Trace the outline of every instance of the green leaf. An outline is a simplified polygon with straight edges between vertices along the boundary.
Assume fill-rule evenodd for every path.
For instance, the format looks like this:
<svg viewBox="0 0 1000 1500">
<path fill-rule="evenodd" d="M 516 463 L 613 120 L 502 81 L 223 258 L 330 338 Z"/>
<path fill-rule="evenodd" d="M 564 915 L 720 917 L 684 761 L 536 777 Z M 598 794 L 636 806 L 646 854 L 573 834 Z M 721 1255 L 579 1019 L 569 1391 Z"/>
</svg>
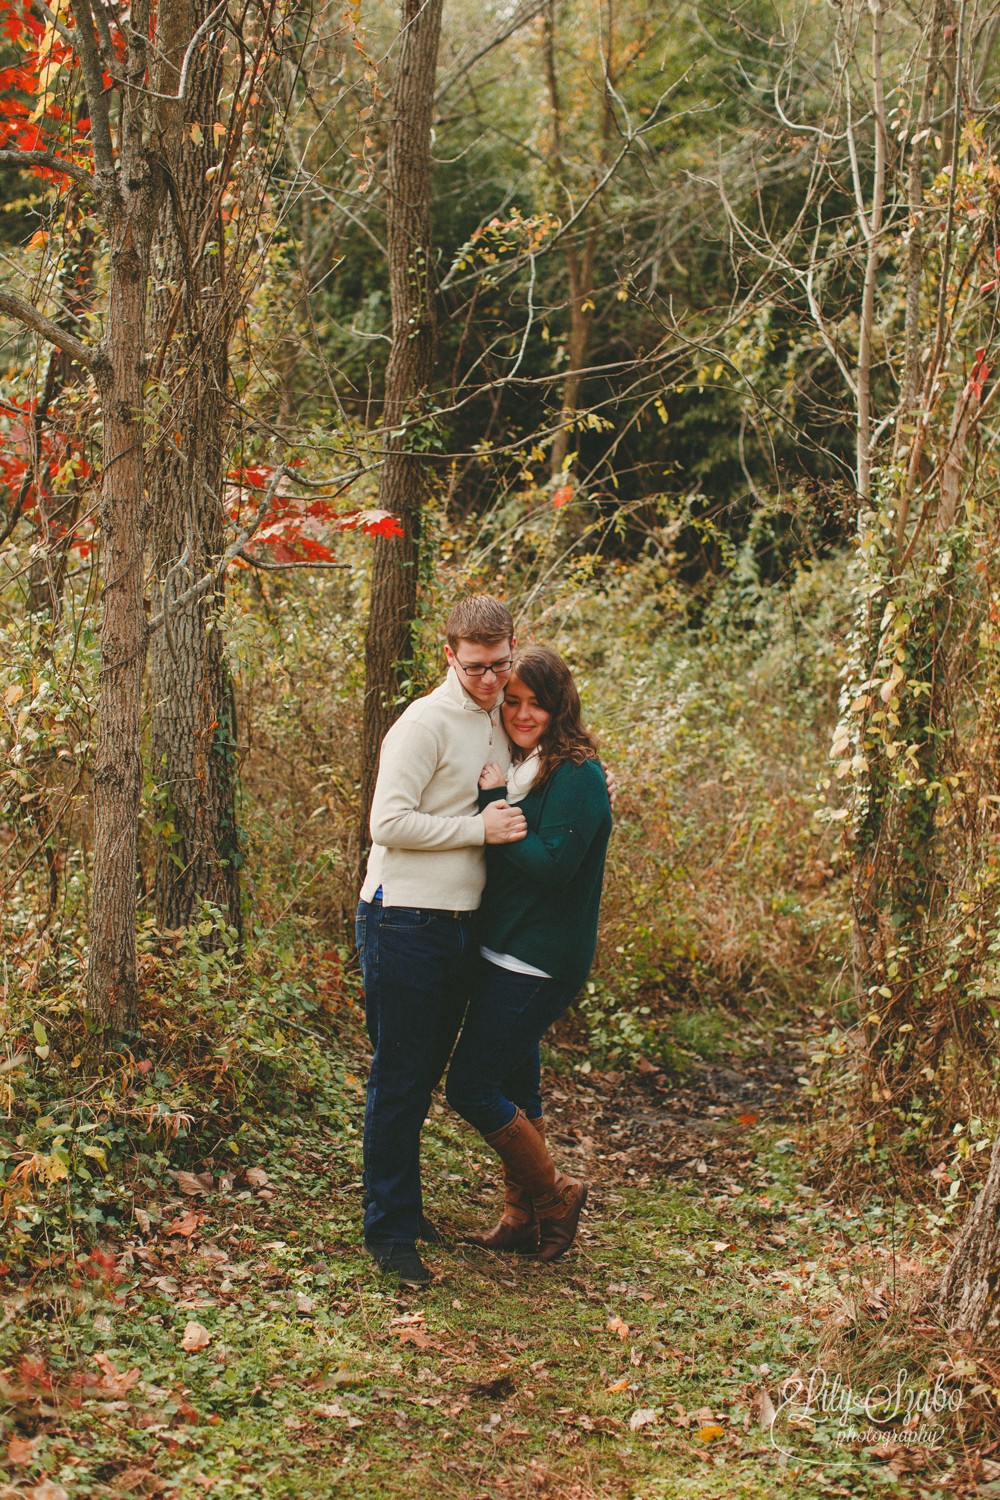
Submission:
<svg viewBox="0 0 1000 1500">
<path fill-rule="evenodd" d="M 46 1029 L 40 1021 L 36 1020 L 33 1025 L 33 1030 L 36 1041 L 40 1046 L 47 1046 L 47 1036 Z"/>
</svg>

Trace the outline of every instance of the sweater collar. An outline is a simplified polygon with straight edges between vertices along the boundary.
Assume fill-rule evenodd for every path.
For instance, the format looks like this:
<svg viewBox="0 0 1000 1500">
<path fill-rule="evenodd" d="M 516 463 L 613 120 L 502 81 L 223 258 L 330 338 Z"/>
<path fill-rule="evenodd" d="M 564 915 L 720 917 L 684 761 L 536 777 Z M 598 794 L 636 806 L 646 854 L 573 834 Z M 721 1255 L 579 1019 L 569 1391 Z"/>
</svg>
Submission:
<svg viewBox="0 0 1000 1500">
<path fill-rule="evenodd" d="M 494 724 L 499 722 L 498 716 L 500 705 L 504 699 L 502 689 L 492 709 L 488 710 L 473 699 L 463 687 L 454 668 L 450 667 L 444 685 L 448 697 L 459 707 L 465 711 L 478 712 L 486 714 Z"/>
</svg>

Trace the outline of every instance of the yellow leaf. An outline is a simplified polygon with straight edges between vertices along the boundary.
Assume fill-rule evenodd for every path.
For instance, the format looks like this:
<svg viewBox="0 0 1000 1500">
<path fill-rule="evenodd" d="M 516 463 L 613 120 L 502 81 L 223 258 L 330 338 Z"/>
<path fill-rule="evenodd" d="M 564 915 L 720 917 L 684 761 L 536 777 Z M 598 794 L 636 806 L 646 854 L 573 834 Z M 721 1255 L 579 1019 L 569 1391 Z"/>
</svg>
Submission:
<svg viewBox="0 0 1000 1500">
<path fill-rule="evenodd" d="M 849 712 L 854 713 L 859 712 L 869 705 L 870 701 L 870 695 L 863 694 L 858 696 L 850 706 Z"/>
<path fill-rule="evenodd" d="M 38 229 L 32 236 L 28 243 L 28 248 L 32 248 L 39 245 L 44 245 L 50 237 L 49 231 Z"/>
<path fill-rule="evenodd" d="M 202 130 L 199 124 L 196 122 L 191 124 L 190 129 L 190 137 L 193 142 L 198 145 L 203 144 L 204 138 Z"/>
<path fill-rule="evenodd" d="M 227 126 L 221 122 L 217 122 L 212 126 L 213 134 L 217 137 L 227 135 Z"/>
<path fill-rule="evenodd" d="M 20 684 L 15 683 L 8 687 L 5 693 L 4 698 L 6 705 L 10 706 L 17 702 L 23 696 L 24 690 Z"/>
<path fill-rule="evenodd" d="M 607 1389 L 608 1393 L 615 1393 L 623 1391 L 627 1389 L 629 1385 L 629 1381 L 628 1377 L 623 1377 L 609 1386 Z"/>
<path fill-rule="evenodd" d="M 699 1428 L 696 1435 L 699 1440 L 706 1443 L 715 1441 L 724 1436 L 724 1431 L 723 1427 L 717 1424 L 710 1424 Z"/>
</svg>

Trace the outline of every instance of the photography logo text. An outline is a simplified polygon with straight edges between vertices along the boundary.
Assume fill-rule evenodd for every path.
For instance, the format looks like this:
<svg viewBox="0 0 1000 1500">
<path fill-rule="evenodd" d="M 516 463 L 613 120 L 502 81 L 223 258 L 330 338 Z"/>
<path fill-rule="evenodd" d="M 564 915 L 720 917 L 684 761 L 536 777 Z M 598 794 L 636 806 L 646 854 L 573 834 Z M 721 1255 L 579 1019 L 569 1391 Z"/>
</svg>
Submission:
<svg viewBox="0 0 1000 1500">
<path fill-rule="evenodd" d="M 817 1366 L 809 1375 L 797 1373 L 784 1380 L 779 1389 L 779 1403 L 763 1408 L 762 1417 L 773 1446 L 788 1457 L 823 1463 L 824 1459 L 793 1452 L 797 1439 L 825 1430 L 828 1441 L 845 1446 L 893 1443 L 934 1449 L 940 1447 L 944 1437 L 943 1417 L 963 1404 L 963 1392 L 946 1384 L 944 1376 L 939 1374 L 932 1385 L 915 1383 L 907 1370 L 900 1369 L 892 1383 L 878 1383 L 861 1390 L 844 1381 L 839 1374 L 830 1374 Z"/>
</svg>

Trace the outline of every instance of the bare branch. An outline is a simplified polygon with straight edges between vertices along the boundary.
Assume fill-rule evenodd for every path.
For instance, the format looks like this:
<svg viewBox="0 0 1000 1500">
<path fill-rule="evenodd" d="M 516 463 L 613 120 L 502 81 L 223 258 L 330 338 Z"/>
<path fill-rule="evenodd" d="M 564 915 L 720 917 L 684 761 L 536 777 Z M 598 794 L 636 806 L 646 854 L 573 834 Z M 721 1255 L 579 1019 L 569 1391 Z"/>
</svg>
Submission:
<svg viewBox="0 0 1000 1500">
<path fill-rule="evenodd" d="M 0 291 L 0 311 L 16 319 L 70 356 L 77 362 L 93 373 L 97 373 L 104 361 L 98 352 L 86 346 L 79 340 L 40 313 L 28 302 L 12 293 Z"/>
<path fill-rule="evenodd" d="M 456 83 L 469 72 L 476 63 L 541 13 L 549 0 L 536 0 L 518 13 L 486 44 L 466 60 L 455 65 L 453 71 L 444 78 L 438 87 L 435 97 L 435 105 L 439 108 L 447 94 Z"/>
<path fill-rule="evenodd" d="M 91 134 L 95 165 L 98 175 L 114 181 L 115 166 L 108 100 L 104 90 L 102 64 L 89 0 L 69 0 L 75 23 L 75 32 L 70 42 L 80 60 L 91 121 Z"/>
<path fill-rule="evenodd" d="M 32 167 L 46 168 L 70 177 L 74 182 L 90 191 L 96 191 L 98 186 L 92 173 L 75 163 L 59 157 L 48 151 L 0 150 L 0 167 L 18 170 L 26 170 Z"/>
<path fill-rule="evenodd" d="M 204 593 L 220 581 L 229 565 L 235 558 L 243 556 L 245 547 L 262 525 L 268 514 L 279 484 L 288 471 L 288 464 L 282 464 L 275 471 L 258 507 L 256 514 L 251 524 L 240 531 L 235 540 L 226 550 L 214 568 L 173 601 L 169 607 L 175 609 Z M 149 633 L 165 625 L 168 603 L 165 593 L 163 610 L 149 622 Z"/>
</svg>

